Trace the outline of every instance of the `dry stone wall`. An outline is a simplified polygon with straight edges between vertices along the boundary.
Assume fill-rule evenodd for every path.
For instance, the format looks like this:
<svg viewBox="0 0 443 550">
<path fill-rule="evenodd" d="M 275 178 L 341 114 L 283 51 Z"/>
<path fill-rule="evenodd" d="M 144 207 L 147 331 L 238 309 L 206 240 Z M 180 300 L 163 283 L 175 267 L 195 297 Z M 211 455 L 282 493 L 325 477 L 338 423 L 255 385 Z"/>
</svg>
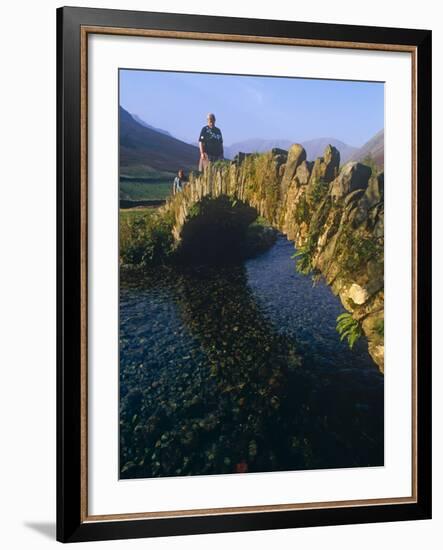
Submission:
<svg viewBox="0 0 443 550">
<path fill-rule="evenodd" d="M 288 151 L 277 149 L 261 154 L 240 154 L 233 162 L 219 162 L 208 166 L 202 174 L 191 174 L 189 183 L 183 192 L 171 197 L 160 211 L 173 216 L 173 233 L 177 248 L 180 244 L 182 231 L 194 206 L 203 198 L 226 196 L 243 201 L 251 206 L 274 227 L 293 241 L 297 250 L 299 270 L 316 278 L 322 276 L 331 287 L 368 339 L 369 353 L 380 370 L 384 369 L 384 174 L 374 175 L 368 166 L 353 161 L 340 167 L 340 152 L 329 145 L 323 155 L 312 162 L 306 161 L 306 152 L 300 144 L 294 144 Z"/>
</svg>

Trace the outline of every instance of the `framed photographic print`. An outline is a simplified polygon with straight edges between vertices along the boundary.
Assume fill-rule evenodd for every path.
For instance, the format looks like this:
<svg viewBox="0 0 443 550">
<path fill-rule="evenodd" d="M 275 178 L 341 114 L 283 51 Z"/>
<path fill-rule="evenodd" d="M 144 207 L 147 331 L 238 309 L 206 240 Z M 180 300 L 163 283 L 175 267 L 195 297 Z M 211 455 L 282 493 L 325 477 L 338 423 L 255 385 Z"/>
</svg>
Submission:
<svg viewBox="0 0 443 550">
<path fill-rule="evenodd" d="M 57 11 L 58 51 L 58 403 L 57 539 L 65 542 L 431 518 L 431 31 L 62 7 Z"/>
</svg>

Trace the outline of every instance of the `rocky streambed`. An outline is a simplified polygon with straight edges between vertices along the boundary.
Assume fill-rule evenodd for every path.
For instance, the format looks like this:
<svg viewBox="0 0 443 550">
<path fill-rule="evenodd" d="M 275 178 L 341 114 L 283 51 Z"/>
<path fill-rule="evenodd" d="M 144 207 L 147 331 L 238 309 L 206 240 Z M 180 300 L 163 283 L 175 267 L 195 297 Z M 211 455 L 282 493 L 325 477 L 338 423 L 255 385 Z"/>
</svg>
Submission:
<svg viewBox="0 0 443 550">
<path fill-rule="evenodd" d="M 362 337 L 351 351 L 346 342 L 339 340 L 335 327 L 337 316 L 344 311 L 341 301 L 321 279 L 313 287 L 312 280 L 294 269 L 293 244 L 281 236 L 269 251 L 245 262 L 221 266 L 165 266 L 135 274 L 123 274 L 121 281 L 120 308 L 120 474 L 123 479 L 132 478 L 374 466 L 383 466 L 384 381 L 368 353 L 367 341 Z"/>
</svg>

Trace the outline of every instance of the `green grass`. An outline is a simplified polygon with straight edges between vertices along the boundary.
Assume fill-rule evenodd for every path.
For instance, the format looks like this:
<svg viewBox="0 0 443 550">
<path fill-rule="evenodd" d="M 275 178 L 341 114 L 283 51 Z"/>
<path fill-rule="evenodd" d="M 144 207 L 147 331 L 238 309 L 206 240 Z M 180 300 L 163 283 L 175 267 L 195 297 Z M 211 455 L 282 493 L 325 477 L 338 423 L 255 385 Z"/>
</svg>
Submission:
<svg viewBox="0 0 443 550">
<path fill-rule="evenodd" d="M 132 166 L 121 166 L 120 173 L 120 178 L 119 195 L 120 199 L 133 200 L 154 200 L 165 199 L 171 194 L 173 181 L 176 174 L 166 171 L 160 171 L 146 165 L 134 165 Z"/>
<path fill-rule="evenodd" d="M 125 181 L 120 181 L 119 195 L 120 199 L 135 200 L 141 200 L 166 199 L 172 192 L 173 178 L 167 180 L 159 181 L 152 183 Z"/>
<path fill-rule="evenodd" d="M 175 173 L 168 171 L 163 171 L 157 170 L 147 165 L 133 165 L 129 166 L 120 166 L 120 176 L 124 177 L 143 178 L 149 178 L 153 180 L 161 180 L 167 178 L 174 177 Z"/>
<path fill-rule="evenodd" d="M 158 216 L 156 208 L 120 209 L 120 221 L 119 225 L 120 229 L 120 259 L 122 264 L 134 267 L 143 267 L 148 265 L 152 265 L 164 262 L 171 253 L 173 244 L 172 229 L 172 218 L 169 216 Z"/>
<path fill-rule="evenodd" d="M 149 219 L 153 215 L 156 210 L 155 208 L 143 208 L 126 209 L 120 209 L 119 228 L 120 251 L 123 251 L 127 249 L 133 239 L 133 229 L 134 225 L 138 220 Z"/>
<path fill-rule="evenodd" d="M 148 218 L 152 216 L 156 210 L 155 208 L 151 208 L 137 207 L 139 208 L 120 209 L 120 226 L 130 223 L 140 218 L 144 217 Z"/>
</svg>

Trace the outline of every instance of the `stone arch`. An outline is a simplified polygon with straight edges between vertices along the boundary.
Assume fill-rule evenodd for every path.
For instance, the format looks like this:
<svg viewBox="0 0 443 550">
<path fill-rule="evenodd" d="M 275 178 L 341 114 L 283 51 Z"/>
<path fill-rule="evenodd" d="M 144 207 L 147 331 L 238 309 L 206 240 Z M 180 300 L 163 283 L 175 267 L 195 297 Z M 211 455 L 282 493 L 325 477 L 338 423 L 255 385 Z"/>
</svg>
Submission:
<svg viewBox="0 0 443 550">
<path fill-rule="evenodd" d="M 223 197 L 233 201 L 240 201 L 255 211 L 295 244 L 306 272 L 323 276 L 335 294 L 339 296 L 344 307 L 360 325 L 368 340 L 369 352 L 381 371 L 384 367 L 384 283 L 383 279 L 384 213 L 383 174 L 374 177 L 369 167 L 357 162 L 350 162 L 340 167 L 340 152 L 329 144 L 322 156 L 311 162 L 307 160 L 304 148 L 298 144 L 293 144 L 288 151 L 276 149 L 260 154 L 241 154 L 233 161 L 224 161 L 211 164 L 202 173 L 190 175 L 190 180 L 184 191 L 170 198 L 160 212 L 172 217 L 175 246 L 179 247 L 187 226 L 192 220 L 196 206 L 206 200 L 214 200 Z"/>
</svg>

